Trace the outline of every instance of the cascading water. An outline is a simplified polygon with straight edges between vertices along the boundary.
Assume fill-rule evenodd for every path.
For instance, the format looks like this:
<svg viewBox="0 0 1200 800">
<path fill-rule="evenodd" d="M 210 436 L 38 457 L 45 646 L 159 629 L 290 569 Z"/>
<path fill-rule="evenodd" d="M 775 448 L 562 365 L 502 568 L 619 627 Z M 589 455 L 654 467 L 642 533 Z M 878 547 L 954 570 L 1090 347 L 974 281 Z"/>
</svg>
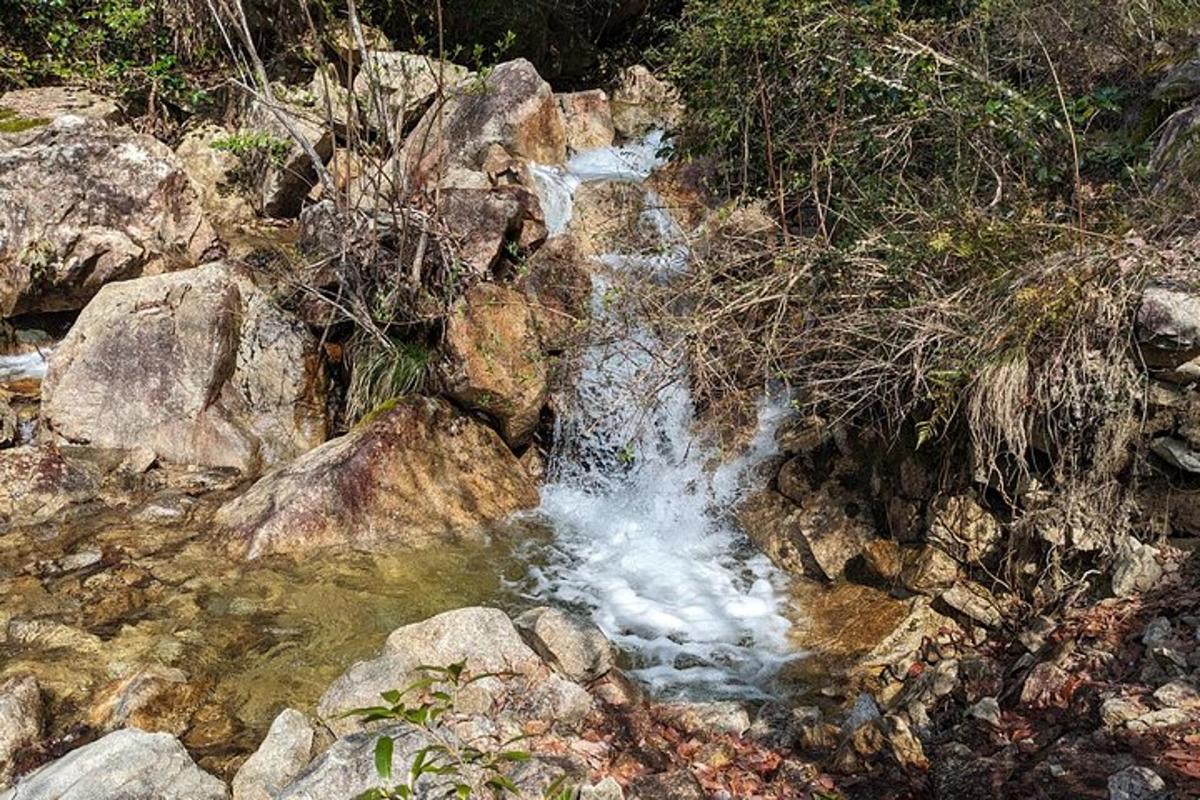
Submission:
<svg viewBox="0 0 1200 800">
<path fill-rule="evenodd" d="M 754 469 L 774 452 L 774 431 L 784 412 L 779 405 L 763 404 L 756 436 L 741 457 L 711 469 L 717 455 L 696 438 L 694 409 L 686 375 L 680 367 L 664 363 L 665 344 L 644 324 L 619 317 L 621 281 L 631 278 L 668 279 L 686 266 L 687 250 L 674 222 L 653 193 L 647 191 L 643 222 L 660 240 L 652 252 L 618 252 L 601 255 L 593 272 L 592 319 L 605 334 L 586 350 L 571 404 L 559 416 L 559 433 L 539 511 L 557 534 L 548 565 L 535 570 L 536 595 L 587 609 L 604 632 L 635 658 L 634 674 L 662 694 L 713 697 L 756 697 L 790 653 L 782 578 L 763 555 L 752 553 L 728 517 Z M 662 134 L 653 134 L 644 141 L 621 148 L 605 148 L 576 155 L 565 168 L 535 167 L 535 177 L 551 234 L 563 233 L 571 222 L 574 190 L 587 181 L 641 182 L 661 163 Z"/>
</svg>

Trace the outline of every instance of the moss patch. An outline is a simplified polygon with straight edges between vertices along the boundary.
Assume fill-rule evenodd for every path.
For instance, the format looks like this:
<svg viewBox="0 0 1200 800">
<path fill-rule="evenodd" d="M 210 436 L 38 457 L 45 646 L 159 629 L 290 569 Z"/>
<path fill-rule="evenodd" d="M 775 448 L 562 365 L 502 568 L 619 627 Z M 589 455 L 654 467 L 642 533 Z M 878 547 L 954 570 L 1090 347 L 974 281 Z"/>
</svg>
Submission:
<svg viewBox="0 0 1200 800">
<path fill-rule="evenodd" d="M 9 108 L 0 107 L 0 133 L 19 133 L 48 124 L 50 120 L 45 118 L 33 118 L 23 117 L 17 112 Z"/>
</svg>

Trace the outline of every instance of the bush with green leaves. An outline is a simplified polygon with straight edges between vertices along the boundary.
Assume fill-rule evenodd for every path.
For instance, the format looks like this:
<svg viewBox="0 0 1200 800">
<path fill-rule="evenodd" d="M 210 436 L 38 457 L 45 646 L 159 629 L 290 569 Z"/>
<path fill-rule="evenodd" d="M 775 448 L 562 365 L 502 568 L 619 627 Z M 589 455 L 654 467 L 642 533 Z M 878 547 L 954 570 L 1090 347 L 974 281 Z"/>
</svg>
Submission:
<svg viewBox="0 0 1200 800">
<path fill-rule="evenodd" d="M 354 709 L 345 713 L 364 722 L 402 722 L 419 728 L 430 742 L 416 752 L 404 775 L 394 774 L 395 740 L 386 735 L 379 736 L 374 751 L 374 765 L 382 784 L 359 795 L 355 800 L 408 800 L 419 797 L 465 800 L 486 795 L 495 798 L 520 795 L 520 790 L 505 774 L 506 766 L 532 758 L 528 751 L 511 747 L 524 737 L 503 742 L 499 749 L 481 747 L 462 739 L 447 727 L 446 722 L 453 719 L 460 691 L 484 679 L 503 677 L 502 673 L 468 674 L 464 661 L 445 666 L 422 666 L 417 669 L 423 676 L 403 689 L 389 690 L 381 694 L 382 705 Z M 560 778 L 548 787 L 543 796 L 549 800 L 570 800 L 575 794 Z"/>
</svg>

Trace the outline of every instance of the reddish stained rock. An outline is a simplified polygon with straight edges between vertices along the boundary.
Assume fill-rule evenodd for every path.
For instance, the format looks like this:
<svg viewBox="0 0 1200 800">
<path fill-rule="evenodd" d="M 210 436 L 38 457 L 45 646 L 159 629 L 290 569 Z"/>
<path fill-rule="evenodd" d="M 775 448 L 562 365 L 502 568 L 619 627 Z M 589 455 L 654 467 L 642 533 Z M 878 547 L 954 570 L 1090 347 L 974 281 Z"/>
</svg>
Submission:
<svg viewBox="0 0 1200 800">
<path fill-rule="evenodd" d="M 412 396 L 368 418 L 348 434 L 328 442 L 261 479 L 248 492 L 219 509 L 214 521 L 227 532 L 231 552 L 250 559 L 273 553 L 307 554 L 334 548 L 379 549 L 384 546 L 424 546 L 469 535 L 481 525 L 538 503 L 537 489 L 515 457 L 492 430 L 456 412 L 446 401 Z"/>
</svg>

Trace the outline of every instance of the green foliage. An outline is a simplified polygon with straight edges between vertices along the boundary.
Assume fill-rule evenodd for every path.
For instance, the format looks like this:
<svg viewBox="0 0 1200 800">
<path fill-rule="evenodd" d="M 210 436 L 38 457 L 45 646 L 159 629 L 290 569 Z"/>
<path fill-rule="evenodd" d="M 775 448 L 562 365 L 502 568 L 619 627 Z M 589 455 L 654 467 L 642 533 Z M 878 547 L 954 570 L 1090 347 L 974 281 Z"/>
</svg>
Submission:
<svg viewBox="0 0 1200 800">
<path fill-rule="evenodd" d="M 189 78 L 186 61 L 194 64 L 213 56 L 196 42 L 211 33 L 208 21 L 183 29 L 182 21 L 195 14 L 195 0 L 37 0 L 28 2 L 0 3 L 0 88 L 54 82 L 86 83 L 102 87 L 108 93 L 122 96 L 141 108 L 153 97 L 155 103 L 170 103 L 186 111 L 209 102 L 207 94 Z"/>
<path fill-rule="evenodd" d="M 1137 15 L 1123 0 L 1070 0 L 1049 12 L 1035 0 L 995 0 L 973 4 L 900 3 L 891 0 L 688 0 L 666 57 L 670 75 L 682 91 L 690 112 L 683 142 L 690 152 L 714 156 L 729 189 L 763 197 L 794 232 L 819 236 L 836 247 L 881 254 L 902 270 L 914 263 L 944 262 L 991 274 L 1044 246 L 1048 227 L 1069 225 L 1110 226 L 1146 155 L 1146 131 L 1127 128 L 1131 108 L 1136 110 L 1146 77 L 1124 65 L 1141 63 L 1148 72 L 1155 45 L 1187 28 L 1174 18 L 1180 0 L 1139 3 Z M 949 232 L 956 241 L 980 240 L 970 253 L 930 253 L 927 242 L 935 231 Z M 1114 47 L 1120 54 L 1122 69 L 1111 68 Z M 1200 10 L 1190 13 L 1193 36 Z M 1113 182 L 1115 191 L 1093 186 Z M 1107 47 L 1107 62 L 1095 54 Z M 978 263 L 982 252 L 992 264 Z"/>
<path fill-rule="evenodd" d="M 483 789 L 492 797 L 519 796 L 519 790 L 504 773 L 508 764 L 530 760 L 530 752 L 510 748 L 519 738 L 503 743 L 500 749 L 484 749 L 462 741 L 442 728 L 440 721 L 454 713 L 460 692 L 475 682 L 494 677 L 500 673 L 467 674 L 465 661 L 446 666 L 422 666 L 417 669 L 424 676 L 403 689 L 381 693 L 382 705 L 354 709 L 344 714 L 368 722 L 398 722 L 410 724 L 422 730 L 430 742 L 416 752 L 404 776 L 394 774 L 394 740 L 386 735 L 378 737 L 374 751 L 375 770 L 383 784 L 360 794 L 356 800 L 410 800 L 418 795 L 418 787 L 424 777 L 439 779 L 440 797 L 467 800 Z M 566 800 L 575 794 L 559 778 L 546 790 L 545 797 L 555 800 Z"/>
<path fill-rule="evenodd" d="M 275 164 L 281 164 L 289 152 L 291 144 L 288 140 L 260 131 L 239 131 L 239 132 L 215 139 L 211 143 L 212 148 L 221 151 L 229 152 L 246 161 L 264 157 Z"/>
<path fill-rule="evenodd" d="M 391 339 L 386 346 L 373 337 L 359 333 L 351 342 L 348 350 L 351 361 L 351 373 L 347 396 L 347 417 L 352 422 L 365 420 L 373 410 L 398 397 L 419 391 L 423 387 L 432 359 L 432 352 L 422 345 Z"/>
</svg>

